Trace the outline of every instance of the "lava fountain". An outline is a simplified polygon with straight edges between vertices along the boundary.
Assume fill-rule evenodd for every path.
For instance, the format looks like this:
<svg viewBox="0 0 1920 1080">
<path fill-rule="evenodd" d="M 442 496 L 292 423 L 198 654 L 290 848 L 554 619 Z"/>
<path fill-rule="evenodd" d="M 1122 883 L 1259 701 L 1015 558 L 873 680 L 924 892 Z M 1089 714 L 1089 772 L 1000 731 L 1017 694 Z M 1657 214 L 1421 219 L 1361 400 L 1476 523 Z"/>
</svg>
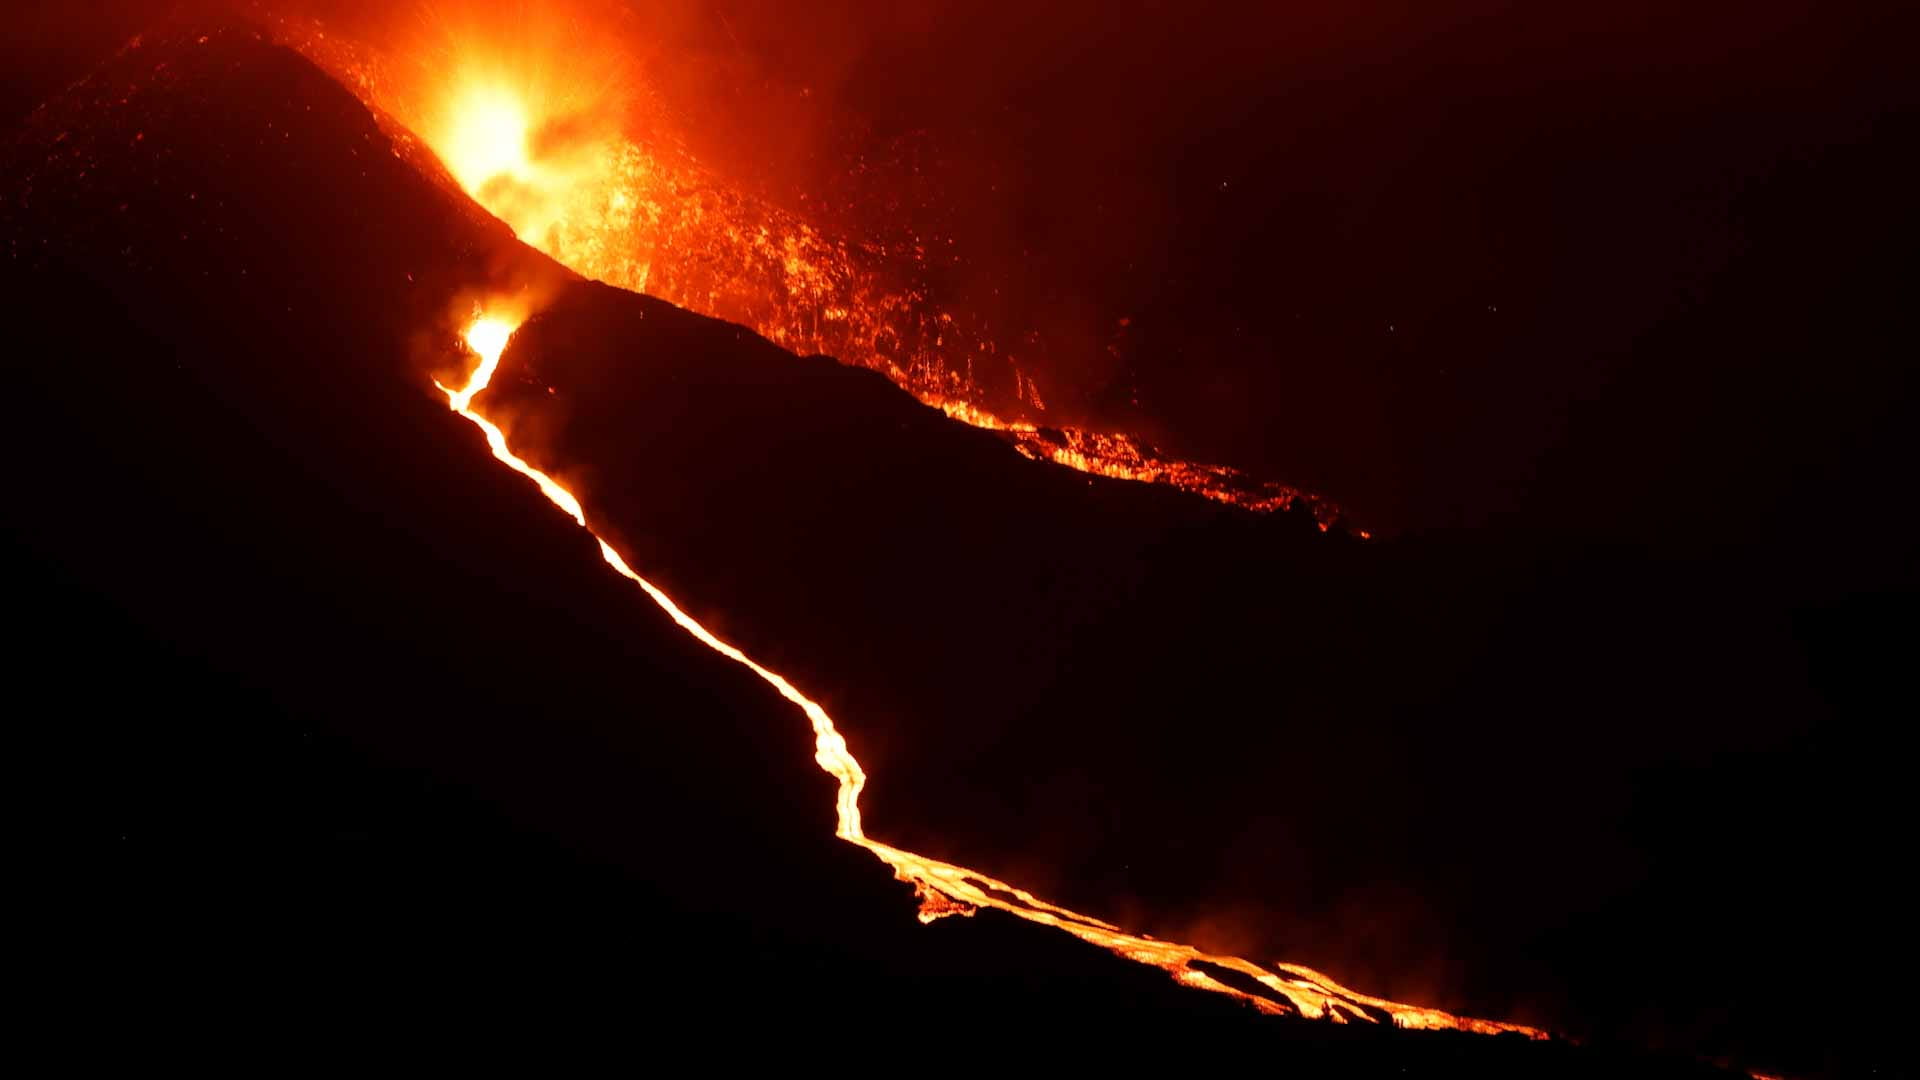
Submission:
<svg viewBox="0 0 1920 1080">
<path fill-rule="evenodd" d="M 1342 519 L 1329 500 L 1223 466 L 1174 459 L 1123 433 L 1094 431 L 1059 423 L 1049 416 L 1040 388 L 992 326 L 946 304 L 928 282 L 931 255 L 943 239 L 917 236 L 880 243 L 834 234 L 743 190 L 703 166 L 668 136 L 638 134 L 623 118 L 641 94 L 618 60 L 576 35 L 523 27 L 532 39 L 503 47 L 497 31 L 442 26 L 432 41 L 400 65 L 329 37 L 315 27 L 282 21 L 278 33 L 401 126 L 395 137 L 409 143 L 417 132 L 464 191 L 528 242 L 579 274 L 744 326 L 795 352 L 821 354 L 880 372 L 922 402 L 961 422 L 997 433 L 1023 455 L 1095 475 L 1162 484 L 1255 512 L 1305 507 L 1326 530 Z M 984 378 L 988 367 L 1010 369 L 1010 377 Z"/>
</svg>

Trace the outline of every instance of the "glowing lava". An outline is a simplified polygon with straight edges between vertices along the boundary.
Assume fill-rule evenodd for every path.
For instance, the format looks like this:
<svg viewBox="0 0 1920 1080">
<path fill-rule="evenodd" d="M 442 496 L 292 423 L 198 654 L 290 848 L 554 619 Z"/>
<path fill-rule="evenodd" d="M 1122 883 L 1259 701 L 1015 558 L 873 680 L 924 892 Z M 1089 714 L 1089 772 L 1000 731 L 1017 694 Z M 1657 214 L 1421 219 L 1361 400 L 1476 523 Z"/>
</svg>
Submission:
<svg viewBox="0 0 1920 1080">
<path fill-rule="evenodd" d="M 525 182 L 533 175 L 528 145 L 530 124 L 525 109 L 513 94 L 501 88 L 477 87 L 467 92 L 464 103 L 454 111 L 456 118 L 439 145 L 441 157 L 461 184 L 471 191 L 481 190 L 487 183 L 502 175 Z"/>
<path fill-rule="evenodd" d="M 634 94 L 620 65 L 560 23 L 502 29 L 453 28 L 419 52 L 433 61 L 413 67 L 390 63 L 292 19 L 280 22 L 282 38 L 334 73 L 380 112 L 405 126 L 392 132 L 401 148 L 410 148 L 418 131 L 464 191 L 526 241 L 581 275 L 746 326 L 795 353 L 826 355 L 880 372 L 922 402 L 963 423 L 997 432 L 1025 456 L 1096 475 L 1162 484 L 1251 511 L 1274 511 L 1305 505 L 1325 529 L 1341 518 L 1339 509 L 1325 499 L 1224 466 L 1171 459 L 1129 435 L 1070 427 L 1055 422 L 1017 351 L 1045 346 L 1025 338 L 1014 348 L 982 320 L 947 309 L 931 285 L 949 242 L 938 236 L 906 236 L 879 243 L 831 233 L 741 190 L 691 158 L 672 137 L 640 136 L 618 119 Z"/>
<path fill-rule="evenodd" d="M 645 592 L 677 625 L 713 650 L 746 667 L 804 713 L 814 731 L 816 764 L 837 781 L 837 837 L 865 848 L 890 867 L 898 880 L 912 884 L 920 901 L 921 922 L 990 908 L 1064 931 L 1125 958 L 1163 969 L 1182 984 L 1239 998 L 1267 1012 L 1341 1021 L 1388 1022 L 1403 1028 L 1464 1030 L 1486 1034 L 1513 1032 L 1544 1039 L 1545 1032 L 1519 1025 L 1465 1018 L 1441 1011 L 1398 1003 L 1354 992 L 1306 966 L 1278 963 L 1263 965 L 1238 957 L 1211 955 L 1186 945 L 1154 939 L 1048 903 L 1026 891 L 972 870 L 897 849 L 865 836 L 858 800 L 867 777 L 826 711 L 783 678 L 707 630 L 661 590 L 632 569 L 607 542 L 594 534 L 606 563 Z M 465 330 L 464 341 L 480 360 L 465 384 L 457 389 L 438 383 L 452 409 L 479 427 L 496 459 L 533 481 L 548 498 L 592 535 L 579 500 L 563 486 L 513 453 L 502 430 L 472 408 L 474 400 L 492 380 L 516 324 L 497 314 L 481 314 Z"/>
</svg>

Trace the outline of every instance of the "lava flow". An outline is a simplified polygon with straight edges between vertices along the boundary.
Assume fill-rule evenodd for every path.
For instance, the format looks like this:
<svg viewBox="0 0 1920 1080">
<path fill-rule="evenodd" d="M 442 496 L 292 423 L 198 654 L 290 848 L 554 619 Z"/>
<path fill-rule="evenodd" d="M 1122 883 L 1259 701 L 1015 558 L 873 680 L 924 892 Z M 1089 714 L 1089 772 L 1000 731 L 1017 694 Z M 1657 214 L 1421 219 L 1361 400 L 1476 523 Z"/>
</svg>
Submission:
<svg viewBox="0 0 1920 1080">
<path fill-rule="evenodd" d="M 827 712 L 788 681 L 703 627 L 660 589 L 631 568 L 613 547 L 591 531 L 579 500 L 563 486 L 515 454 L 501 428 L 474 409 L 474 400 L 490 384 L 517 323 L 496 314 L 480 314 L 467 327 L 463 340 L 480 361 L 458 390 L 436 382 L 453 410 L 479 427 L 496 459 L 534 482 L 547 498 L 595 536 L 607 565 L 642 589 L 676 624 L 713 650 L 746 667 L 804 713 L 813 727 L 816 764 L 837 781 L 837 837 L 865 848 L 890 867 L 898 880 L 912 884 L 920 901 L 920 921 L 990 908 L 1064 931 L 1125 958 L 1165 970 L 1182 984 L 1242 999 L 1265 1012 L 1339 1021 L 1388 1022 L 1409 1029 L 1453 1029 L 1489 1034 L 1509 1032 L 1545 1039 L 1547 1033 L 1520 1025 L 1460 1017 L 1443 1011 L 1398 1003 L 1358 993 L 1309 968 L 1286 963 L 1259 964 L 1242 958 L 1209 954 L 1189 946 L 1126 932 L 1114 925 L 1053 905 L 1022 889 L 977 872 L 886 845 L 865 835 L 858 802 L 867 776 Z"/>
</svg>

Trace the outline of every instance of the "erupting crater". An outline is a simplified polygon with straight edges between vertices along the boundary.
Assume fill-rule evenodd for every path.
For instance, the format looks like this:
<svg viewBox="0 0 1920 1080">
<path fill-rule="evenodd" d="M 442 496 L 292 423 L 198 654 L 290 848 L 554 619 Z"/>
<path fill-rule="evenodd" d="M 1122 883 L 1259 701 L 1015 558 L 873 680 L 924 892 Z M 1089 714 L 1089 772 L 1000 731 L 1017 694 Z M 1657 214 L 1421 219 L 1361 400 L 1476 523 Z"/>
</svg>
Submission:
<svg viewBox="0 0 1920 1080">
<path fill-rule="evenodd" d="M 349 47 L 313 28 L 282 22 L 280 34 L 401 127 L 406 142 L 418 135 L 467 194 L 514 230 L 518 238 L 586 277 L 745 326 L 795 353 L 821 354 L 876 371 L 954 420 L 997 433 L 1026 457 L 1105 477 L 1160 484 L 1254 512 L 1306 508 L 1325 531 L 1339 526 L 1364 539 L 1331 500 L 1225 466 L 1176 459 L 1125 433 L 1095 431 L 1053 422 L 1037 385 L 994 327 L 951 307 L 928 283 L 932 237 L 879 242 L 831 233 L 732 184 L 680 149 L 676 139 L 632 134 L 620 119 L 626 107 L 617 63 L 598 56 L 528 59 L 529 46 L 510 48 L 467 34 L 440 46 L 441 62 L 419 73 Z M 989 365 L 1011 369 L 1012 394 L 995 392 L 978 372 Z"/>
</svg>

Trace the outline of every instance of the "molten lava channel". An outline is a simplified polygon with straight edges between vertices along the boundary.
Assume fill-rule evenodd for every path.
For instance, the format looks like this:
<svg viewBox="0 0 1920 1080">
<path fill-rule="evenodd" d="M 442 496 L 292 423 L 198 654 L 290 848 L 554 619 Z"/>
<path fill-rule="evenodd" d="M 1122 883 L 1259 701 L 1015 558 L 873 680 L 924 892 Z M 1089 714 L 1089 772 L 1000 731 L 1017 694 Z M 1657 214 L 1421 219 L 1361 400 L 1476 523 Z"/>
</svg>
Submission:
<svg viewBox="0 0 1920 1080">
<path fill-rule="evenodd" d="M 858 801 L 867 777 L 828 713 L 785 679 L 718 637 L 681 609 L 667 594 L 631 568 L 613 547 L 591 530 L 579 500 L 562 485 L 515 454 L 501 428 L 474 409 L 474 401 L 490 384 L 517 323 L 497 314 L 481 313 L 466 327 L 464 342 L 479 360 L 465 384 L 457 389 L 435 382 L 447 396 L 449 407 L 481 429 L 494 458 L 532 481 L 547 498 L 593 535 L 607 564 L 646 593 L 678 626 L 713 650 L 746 667 L 804 713 L 814 731 L 816 764 L 836 780 L 837 837 L 868 850 L 892 869 L 897 880 L 912 884 L 919 899 L 921 922 L 989 908 L 1064 931 L 1125 958 L 1160 968 L 1183 984 L 1243 1000 L 1266 1012 L 1345 1021 L 1379 1022 L 1383 1015 L 1399 1028 L 1454 1029 L 1489 1034 L 1512 1032 L 1545 1039 L 1545 1032 L 1520 1025 L 1460 1017 L 1440 1010 L 1403 1004 L 1358 993 L 1307 967 L 1282 963 L 1263 965 L 1242 958 L 1209 954 L 1190 946 L 1130 933 L 1115 926 L 1052 904 L 1022 889 L 967 868 L 935 860 L 870 839 L 864 831 Z M 1209 968 L 1234 973 L 1265 989 L 1260 994 L 1227 984 L 1209 973 Z"/>
</svg>

